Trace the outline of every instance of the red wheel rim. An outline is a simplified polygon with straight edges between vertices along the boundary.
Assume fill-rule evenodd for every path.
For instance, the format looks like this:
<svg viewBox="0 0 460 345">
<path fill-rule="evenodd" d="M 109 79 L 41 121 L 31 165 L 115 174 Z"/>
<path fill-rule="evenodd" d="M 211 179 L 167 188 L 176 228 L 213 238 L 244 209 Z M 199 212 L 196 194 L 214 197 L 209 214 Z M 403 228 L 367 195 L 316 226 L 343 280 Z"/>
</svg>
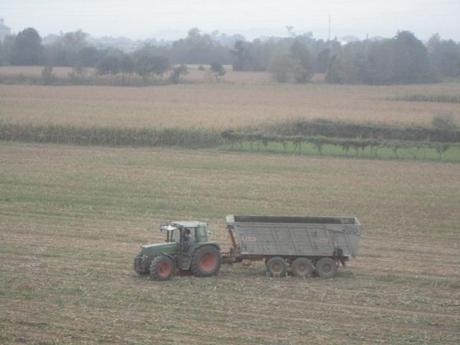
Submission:
<svg viewBox="0 0 460 345">
<path fill-rule="evenodd" d="M 207 272 L 211 271 L 215 268 L 217 261 L 216 256 L 211 253 L 207 253 L 202 257 L 200 261 L 200 265 L 202 270 Z"/>
<path fill-rule="evenodd" d="M 169 262 L 165 261 L 163 261 L 158 265 L 158 269 L 157 270 L 158 274 L 161 278 L 165 278 L 169 276 L 170 275 L 172 270 L 172 266 Z"/>
</svg>

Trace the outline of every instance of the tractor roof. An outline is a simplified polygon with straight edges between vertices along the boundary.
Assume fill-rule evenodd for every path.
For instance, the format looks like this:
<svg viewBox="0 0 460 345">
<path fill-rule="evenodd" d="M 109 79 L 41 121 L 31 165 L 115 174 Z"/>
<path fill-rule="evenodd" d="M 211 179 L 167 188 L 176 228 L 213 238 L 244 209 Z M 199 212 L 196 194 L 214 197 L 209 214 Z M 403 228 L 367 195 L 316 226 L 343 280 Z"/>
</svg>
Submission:
<svg viewBox="0 0 460 345">
<path fill-rule="evenodd" d="M 174 221 L 170 223 L 171 225 L 180 227 L 189 228 L 195 228 L 201 226 L 205 226 L 208 224 L 204 222 L 194 221 Z"/>
</svg>

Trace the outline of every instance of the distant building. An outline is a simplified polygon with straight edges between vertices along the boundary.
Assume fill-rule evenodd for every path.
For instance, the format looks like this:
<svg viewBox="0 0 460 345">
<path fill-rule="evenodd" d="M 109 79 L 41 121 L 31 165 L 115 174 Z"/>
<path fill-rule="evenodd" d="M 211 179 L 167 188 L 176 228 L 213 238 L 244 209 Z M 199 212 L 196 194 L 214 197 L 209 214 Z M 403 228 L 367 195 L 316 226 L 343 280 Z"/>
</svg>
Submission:
<svg viewBox="0 0 460 345">
<path fill-rule="evenodd" d="M 11 34 L 11 29 L 4 24 L 4 19 L 2 18 L 0 18 L 0 41 L 2 41 L 6 38 L 5 37 Z"/>
</svg>

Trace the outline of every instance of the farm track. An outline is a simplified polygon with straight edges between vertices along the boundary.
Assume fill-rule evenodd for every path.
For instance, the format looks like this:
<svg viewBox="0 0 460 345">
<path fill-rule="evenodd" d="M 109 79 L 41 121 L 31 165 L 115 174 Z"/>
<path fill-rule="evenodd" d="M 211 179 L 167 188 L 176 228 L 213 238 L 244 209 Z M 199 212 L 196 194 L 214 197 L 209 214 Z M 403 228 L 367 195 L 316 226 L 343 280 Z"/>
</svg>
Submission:
<svg viewBox="0 0 460 345">
<path fill-rule="evenodd" d="M 460 340 L 460 260 L 458 256 L 460 237 L 457 216 L 460 212 L 459 166 L 448 164 L 408 162 L 404 163 L 229 154 L 201 151 L 119 149 L 42 145 L 7 144 L 0 146 L 0 310 L 0 343 L 83 344 L 262 344 L 266 345 L 317 344 L 458 344 Z M 180 276 L 161 284 L 136 276 L 132 270 L 132 259 L 141 243 L 163 240 L 157 229 L 161 221 L 171 218 L 208 219 L 219 242 L 227 241 L 223 223 L 224 214 L 241 212 L 289 214 L 355 214 L 364 225 L 360 256 L 334 279 L 266 278 L 262 264 L 223 267 L 220 276 L 207 279 Z"/>
</svg>

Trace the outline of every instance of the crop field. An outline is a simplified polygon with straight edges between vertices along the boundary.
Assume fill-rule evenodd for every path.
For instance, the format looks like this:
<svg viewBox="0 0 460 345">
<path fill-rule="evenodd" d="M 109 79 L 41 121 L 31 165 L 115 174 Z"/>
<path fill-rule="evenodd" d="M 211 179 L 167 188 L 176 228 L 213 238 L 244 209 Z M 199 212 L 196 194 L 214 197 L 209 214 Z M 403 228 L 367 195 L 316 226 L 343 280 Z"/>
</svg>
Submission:
<svg viewBox="0 0 460 345">
<path fill-rule="evenodd" d="M 384 137 L 331 137 L 293 132 L 296 121 L 322 120 L 343 121 L 352 125 L 400 126 L 399 133 L 410 133 L 410 125 L 431 127 L 433 117 L 442 115 L 460 124 L 460 82 L 425 85 L 378 86 L 328 85 L 317 78 L 309 85 L 275 84 L 266 73 L 236 73 L 229 70 L 220 82 L 193 65 L 183 84 L 143 87 L 0 84 L 0 137 L 11 141 L 0 141 L 0 344 L 226 344 L 230 345 L 359 344 L 460 344 L 460 171 L 460 149 L 457 139 L 449 141 Z M 186 276 L 160 283 L 135 275 L 131 263 L 141 244 L 165 240 L 158 227 L 165 220 L 202 220 L 210 223 L 214 239 L 229 248 L 224 221 L 226 214 L 357 216 L 364 226 L 360 254 L 332 280 L 266 277 L 263 264 L 224 266 L 217 277 L 202 279 Z M 10 78 L 40 78 L 41 67 L 0 67 L 0 83 Z M 64 79 L 71 68 L 56 68 L 53 73 Z M 79 144 L 83 146 L 46 144 L 50 142 Z M 335 121 L 339 132 L 347 127 Z M 268 127 L 279 131 L 263 133 Z M 223 142 L 222 131 L 230 138 Z"/>
<path fill-rule="evenodd" d="M 362 160 L 199 150 L 94 147 L 0 142 L 0 344 L 252 344 L 275 345 L 313 344 L 460 344 L 460 225 L 460 168 L 458 164 L 431 162 Z M 239 214 L 326 215 L 356 215 L 363 225 L 360 255 L 334 279 L 267 278 L 262 264 L 225 266 L 217 277 L 203 279 L 187 276 L 160 283 L 136 276 L 131 265 L 140 244 L 163 240 L 158 228 L 161 222 L 170 219 L 192 219 L 209 221 L 214 233 L 213 238 L 229 246 L 229 241 L 224 230 L 224 215 Z M 3 109 L 14 109 L 11 102 L 41 103 L 49 88 L 20 86 L 0 89 L 9 98 L 1 98 Z M 72 88 L 55 89 L 55 94 L 84 93 L 93 102 L 104 89 Z M 117 89 L 110 92 L 127 92 L 131 98 L 138 98 L 132 90 Z M 153 90 L 138 90 L 140 96 Z M 108 96 L 100 102 L 111 103 Z"/>
<path fill-rule="evenodd" d="M 228 72 L 222 81 L 198 81 L 201 77 L 195 74 L 201 71 L 193 70 L 188 84 L 145 87 L 75 86 L 0 85 L 0 121 L 19 124 L 76 126 L 86 128 L 92 127 L 141 128 L 201 128 L 222 130 L 231 128 L 258 127 L 296 119 L 318 119 L 341 120 L 360 123 L 411 124 L 429 126 L 434 115 L 449 114 L 460 123 L 460 103 L 448 100 L 456 100 L 460 92 L 460 83 L 444 83 L 429 85 L 389 86 L 358 86 L 330 85 L 319 82 L 306 85 L 276 84 L 264 73 Z M 14 68 L 2 67 L 0 73 L 14 73 Z M 22 67 L 26 73 L 30 68 Z M 64 73 L 60 69 L 55 73 Z"/>
</svg>

